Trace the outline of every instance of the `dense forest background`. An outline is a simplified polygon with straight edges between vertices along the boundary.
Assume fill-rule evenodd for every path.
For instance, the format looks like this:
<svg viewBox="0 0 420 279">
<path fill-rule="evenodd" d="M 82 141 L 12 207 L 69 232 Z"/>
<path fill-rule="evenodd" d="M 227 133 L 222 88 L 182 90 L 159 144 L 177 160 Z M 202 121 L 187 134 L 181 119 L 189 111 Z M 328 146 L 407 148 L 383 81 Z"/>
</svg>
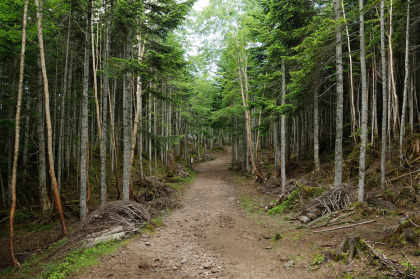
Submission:
<svg viewBox="0 0 420 279">
<path fill-rule="evenodd" d="M 303 0 L 212 0 L 203 10 L 190 13 L 194 1 L 165 0 L 161 1 L 111 0 L 69 1 L 44 0 L 2 0 L 0 6 L 0 145 L 1 208 L 7 211 L 11 208 L 9 221 L 12 228 L 15 207 L 30 207 L 44 214 L 57 207 L 64 233 L 67 229 L 61 204 L 74 203 L 79 205 L 80 220 L 86 219 L 89 204 L 96 205 L 117 199 L 131 200 L 141 184 L 132 182 L 173 169 L 174 160 L 189 162 L 192 157 L 199 161 L 206 158 L 207 150 L 225 144 L 233 145 L 232 167 L 255 175 L 261 183 L 270 177 L 280 177 L 282 190 L 286 189 L 287 174 L 300 162 L 307 162 L 311 171 L 325 174 L 324 178 L 338 188 L 345 182 L 353 185 L 361 202 L 365 199 L 365 190 L 373 188 L 383 191 L 392 184 L 386 176 L 409 173 L 418 195 L 420 143 L 420 2 L 410 0 L 329 1 Z M 262 150 L 269 150 L 273 161 L 260 157 Z"/>
</svg>

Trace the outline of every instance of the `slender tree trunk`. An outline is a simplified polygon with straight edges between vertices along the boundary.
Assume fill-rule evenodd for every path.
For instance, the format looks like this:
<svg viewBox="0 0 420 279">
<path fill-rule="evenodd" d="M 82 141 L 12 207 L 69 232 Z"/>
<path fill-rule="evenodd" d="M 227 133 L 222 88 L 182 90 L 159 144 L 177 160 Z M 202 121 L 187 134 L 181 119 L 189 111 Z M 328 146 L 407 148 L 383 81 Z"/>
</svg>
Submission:
<svg viewBox="0 0 420 279">
<path fill-rule="evenodd" d="M 314 143 L 314 158 L 315 170 L 318 171 L 320 170 L 319 148 L 319 113 L 318 90 L 319 86 L 315 86 L 314 93 L 314 109 L 313 114 L 314 112 L 313 120 L 314 130 L 313 128 L 314 133 L 313 137 Z"/>
<path fill-rule="evenodd" d="M 82 106 L 81 111 L 81 134 L 80 141 L 81 139 L 80 150 L 81 154 L 80 159 L 80 217 L 81 221 L 85 220 L 87 216 L 87 189 L 88 175 L 87 171 L 88 141 L 88 100 L 89 78 L 89 69 L 91 34 L 91 10 L 92 0 L 90 0 L 88 9 L 87 14 L 87 21 L 85 42 L 84 59 L 83 84 Z"/>
<path fill-rule="evenodd" d="M 24 65 L 26 45 L 26 28 L 27 22 L 28 0 L 25 0 L 24 5 L 23 19 L 22 30 L 22 40 L 20 60 L 19 73 L 19 78 L 17 98 L 16 112 L 15 123 L 15 138 L 14 151 L 12 173 L 10 189 L 11 189 L 11 205 L 9 219 L 9 249 L 11 260 L 12 265 L 15 267 L 21 266 L 17 259 L 15 255 L 13 242 L 14 238 L 14 217 L 16 209 L 16 186 L 17 166 L 19 154 L 20 128 L 20 119 L 22 96 L 23 89 L 24 69 Z"/>
<path fill-rule="evenodd" d="M 62 158 L 63 152 L 64 130 L 65 107 L 66 103 L 67 85 L 68 80 L 69 60 L 70 37 L 71 31 L 71 9 L 70 12 L 68 27 L 68 31 L 66 45 L 66 52 L 64 72 L 63 85 L 63 89 L 61 97 L 60 112 L 60 126 L 58 144 L 58 153 L 57 166 L 58 186 L 59 192 L 61 191 L 62 181 L 62 168 L 63 162 Z M 70 70 L 71 72 L 71 67 Z"/>
<path fill-rule="evenodd" d="M 242 118 L 241 116 L 242 128 L 242 170 L 244 171 L 248 171 L 249 167 L 248 150 L 247 140 L 246 135 L 246 127 L 245 120 L 244 118 L 242 122 Z"/>
<path fill-rule="evenodd" d="M 37 127 L 38 149 L 38 188 L 41 210 L 44 213 L 50 209 L 51 205 L 48 197 L 47 190 L 46 165 L 45 135 L 44 118 L 44 107 L 43 109 L 44 96 L 42 90 L 43 83 L 42 79 L 42 75 L 41 62 L 39 58 L 37 59 L 38 69 L 38 76 L 37 81 L 38 85 L 37 92 L 38 95 L 37 106 L 38 115 L 37 120 Z"/>
<path fill-rule="evenodd" d="M 375 137 L 377 134 L 378 127 L 377 118 L 377 101 L 376 82 L 376 75 L 375 73 L 376 69 L 376 65 L 375 58 L 373 59 L 372 74 L 372 106 L 371 125 L 372 129 L 371 130 L 371 141 L 373 145 Z"/>
<path fill-rule="evenodd" d="M 276 176 L 278 176 L 280 172 L 280 157 L 279 142 L 279 138 L 278 125 L 279 127 L 278 119 L 278 115 L 276 114 L 272 116 L 272 121 L 273 129 L 272 127 L 273 133 L 273 144 L 274 150 L 275 168 Z"/>
<path fill-rule="evenodd" d="M 393 127 L 394 135 L 396 135 L 397 131 L 397 127 L 399 115 L 399 104 L 398 97 L 396 89 L 396 85 L 394 69 L 394 59 L 392 43 L 393 27 L 392 23 L 393 21 L 393 0 L 391 0 L 390 3 L 390 18 L 389 45 L 389 57 L 390 61 L 389 65 L 390 77 L 390 81 L 392 86 L 392 90 L 393 112 L 394 117 L 393 118 Z M 392 145 L 390 144 L 390 149 Z M 391 102 L 391 99 L 388 101 Z"/>
<path fill-rule="evenodd" d="M 344 0 L 341 1 L 342 6 L 343 16 L 345 20 L 345 26 L 347 38 L 347 45 L 349 53 L 349 65 L 350 87 L 350 96 L 351 118 L 351 122 L 352 132 L 353 138 L 355 143 L 357 143 L 357 134 L 356 136 L 357 129 L 356 124 L 357 122 L 356 117 L 356 113 L 354 95 L 354 89 L 353 68 L 353 62 L 352 58 L 351 45 L 349 32 L 348 25 L 346 17 L 344 4 Z"/>
<path fill-rule="evenodd" d="M 261 182 L 265 181 L 263 176 L 257 165 L 257 159 L 254 152 L 253 142 L 252 135 L 252 125 L 251 112 L 249 108 L 248 99 L 248 81 L 246 72 L 247 66 L 245 61 L 243 66 L 240 65 L 240 62 L 237 63 L 238 67 L 238 73 L 240 81 L 242 100 L 243 106 L 245 109 L 245 116 L 246 130 L 248 146 L 251 159 L 251 163 L 253 170 Z M 247 58 L 243 59 L 246 60 Z"/>
<path fill-rule="evenodd" d="M 50 112 L 49 97 L 48 82 L 46 68 L 45 60 L 43 39 L 42 28 L 42 14 L 40 8 L 39 0 L 35 0 L 35 4 L 37 9 L 36 13 L 39 44 L 42 71 L 44 88 L 45 98 L 45 109 L 47 129 L 48 148 L 49 166 L 50 170 L 49 171 L 52 183 L 55 200 L 58 213 L 60 218 L 62 229 L 62 234 L 67 234 L 68 232 L 65 222 L 62 206 L 57 184 L 54 167 L 54 161 L 52 149 L 52 140 L 51 121 Z"/>
<path fill-rule="evenodd" d="M 366 149 L 367 141 L 367 126 L 368 118 L 367 83 L 367 79 L 365 47 L 364 28 L 364 21 L 363 0 L 359 0 L 360 22 L 360 53 L 361 75 L 362 90 L 361 101 L 362 106 L 361 113 L 361 142 L 360 147 L 359 170 L 359 178 L 358 185 L 359 189 L 358 194 L 358 200 L 363 202 L 364 198 L 365 170 Z"/>
<path fill-rule="evenodd" d="M 387 94 L 387 71 L 386 60 L 385 37 L 385 25 L 384 14 L 385 0 L 381 0 L 380 13 L 381 37 L 381 61 L 382 67 L 381 65 L 382 81 L 382 98 L 383 102 L 382 109 L 382 117 L 381 140 L 381 185 L 383 191 L 385 188 L 386 160 L 386 148 L 387 114 L 388 114 L 387 109 L 388 105 Z"/>
<path fill-rule="evenodd" d="M 30 112 L 32 103 L 32 99 L 28 92 L 27 96 L 26 109 L 24 132 L 23 151 L 23 157 L 22 155 L 24 168 L 23 175 L 24 183 L 26 183 L 26 180 L 28 175 L 27 170 L 28 172 L 28 154 L 29 144 L 30 124 Z"/>
<path fill-rule="evenodd" d="M 97 74 L 96 75 L 97 67 L 96 63 L 95 46 L 95 36 L 93 27 L 94 23 L 90 25 L 91 43 L 92 62 L 93 82 L 94 96 L 95 100 L 96 114 L 96 119 L 97 125 L 99 142 L 100 141 L 102 140 L 101 121 L 100 118 L 101 114 L 99 104 L 98 95 Z M 93 6 L 91 6 L 91 12 L 93 15 Z M 93 134 L 92 132 L 92 136 L 93 138 Z"/>
<path fill-rule="evenodd" d="M 281 115 L 281 133 L 280 137 L 281 143 L 281 152 L 280 150 L 281 156 L 281 185 L 282 193 L 286 193 L 286 180 L 287 182 L 286 173 L 286 119 L 285 115 Z M 283 57 L 281 60 L 282 83 L 282 92 L 281 105 L 285 105 L 286 87 L 286 79 L 285 62 Z"/>
<path fill-rule="evenodd" d="M 107 188 L 106 177 L 107 173 L 106 169 L 107 155 L 107 149 L 108 127 L 108 109 L 109 87 L 109 77 L 107 73 L 103 74 L 102 101 L 102 138 L 100 143 L 101 147 L 100 149 L 101 155 L 101 205 L 105 204 L 107 200 Z M 103 65 L 104 69 L 107 69 L 108 65 L 108 60 L 110 59 L 111 47 L 112 26 L 113 18 L 113 5 L 114 1 L 112 0 L 110 4 L 110 18 L 107 32 L 105 42 L 105 55 Z"/>
<path fill-rule="evenodd" d="M 148 148 L 149 160 L 149 175 L 152 176 L 152 112 L 151 114 L 152 108 L 152 97 L 150 93 L 149 92 L 148 107 L 148 120 L 149 144 Z"/>
<path fill-rule="evenodd" d="M 342 182 L 342 147 L 343 125 L 343 72 L 342 49 L 342 36 L 341 27 L 339 24 L 336 31 L 336 40 L 335 44 L 336 48 L 336 68 L 337 90 L 337 97 L 336 104 L 337 102 L 336 117 L 336 129 L 335 152 L 335 169 L 334 186 L 337 187 L 341 186 Z M 334 0 L 335 20 L 338 22 L 341 16 L 340 11 L 340 5 L 339 0 Z"/>
<path fill-rule="evenodd" d="M 141 79 L 139 75 L 137 76 L 136 95 L 136 110 L 132 135 L 131 145 L 130 156 L 130 169 L 132 168 L 134 160 L 135 144 L 136 146 L 138 125 L 140 117 L 141 107 L 142 90 L 141 83 Z M 140 63 L 143 53 L 142 48 L 141 39 L 140 35 L 137 36 L 138 42 L 138 55 L 137 57 Z M 130 200 L 134 199 L 133 198 L 133 191 L 132 186 L 131 186 L 130 193 Z M 133 185 L 131 181 L 130 184 L 131 185 Z"/>
<path fill-rule="evenodd" d="M 403 166 L 404 162 L 404 158 L 403 145 L 405 133 L 405 125 L 407 106 L 407 101 L 409 82 L 409 78 L 410 74 L 409 69 L 409 60 L 410 34 L 409 30 L 410 22 L 410 0 L 407 0 L 407 8 L 406 37 L 405 60 L 405 76 L 404 80 L 403 99 L 401 118 L 400 125 L 399 151 L 400 165 Z"/>
<path fill-rule="evenodd" d="M 132 89 L 132 73 L 129 71 L 127 71 L 124 76 L 123 101 L 123 200 L 128 201 L 130 198 L 130 183 L 131 171 L 130 162 L 131 140 L 132 131 L 131 120 Z M 132 32 L 131 27 L 128 27 L 127 34 L 127 39 L 125 47 L 125 59 L 128 60 L 132 58 Z M 130 1 L 130 6 L 132 3 Z"/>
</svg>

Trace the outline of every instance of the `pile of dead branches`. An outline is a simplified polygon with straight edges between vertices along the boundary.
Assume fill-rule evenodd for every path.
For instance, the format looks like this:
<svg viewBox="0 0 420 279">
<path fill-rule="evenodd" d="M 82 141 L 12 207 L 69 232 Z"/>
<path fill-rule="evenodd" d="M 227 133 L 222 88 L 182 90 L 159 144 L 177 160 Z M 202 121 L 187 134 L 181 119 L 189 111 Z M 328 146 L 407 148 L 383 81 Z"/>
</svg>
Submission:
<svg viewBox="0 0 420 279">
<path fill-rule="evenodd" d="M 170 186 L 161 181 L 159 178 L 153 177 L 145 177 L 143 180 L 143 190 L 141 194 L 134 197 L 136 201 L 149 207 L 151 215 L 155 216 L 160 210 L 175 207 L 177 199 L 176 196 L 176 191 Z"/>
<path fill-rule="evenodd" d="M 148 224 L 151 218 L 147 208 L 138 203 L 129 201 L 113 201 L 102 206 L 90 214 L 85 221 L 83 221 L 77 229 L 69 235 L 67 243 L 62 246 L 58 252 L 53 255 L 56 256 L 64 255 L 68 251 L 77 249 L 83 247 L 91 247 L 100 242 L 104 242 L 112 240 L 118 240 L 129 236 L 137 232 L 140 227 L 146 224 Z"/>
<path fill-rule="evenodd" d="M 190 177 L 190 175 L 186 170 L 184 166 L 185 165 L 180 164 L 176 164 L 175 166 L 174 175 L 178 176 L 182 178 L 186 178 Z"/>
<path fill-rule="evenodd" d="M 335 187 L 330 189 L 304 206 L 304 208 L 297 218 L 299 221 L 305 224 L 320 217 L 325 214 L 331 213 L 345 208 L 357 200 L 354 189 L 347 185 L 343 185 L 340 187 Z"/>
<path fill-rule="evenodd" d="M 264 184 L 261 190 L 263 193 L 271 195 L 277 195 L 282 194 L 287 196 L 294 190 L 298 187 L 298 184 L 301 184 L 308 185 L 306 179 L 295 180 L 291 180 L 287 181 L 286 185 L 286 189 L 285 193 L 282 193 L 281 181 L 281 177 L 275 177 L 275 178 L 267 180 Z"/>
</svg>

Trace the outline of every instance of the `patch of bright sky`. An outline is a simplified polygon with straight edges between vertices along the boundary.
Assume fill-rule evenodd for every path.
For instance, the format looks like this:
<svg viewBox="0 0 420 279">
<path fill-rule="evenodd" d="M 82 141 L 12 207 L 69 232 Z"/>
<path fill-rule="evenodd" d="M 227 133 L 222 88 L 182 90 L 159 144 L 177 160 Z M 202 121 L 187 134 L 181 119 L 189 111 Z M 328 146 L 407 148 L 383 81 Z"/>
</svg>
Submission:
<svg viewBox="0 0 420 279">
<path fill-rule="evenodd" d="M 185 25 L 180 28 L 186 28 L 182 38 L 186 41 L 184 45 L 187 49 L 185 57 L 188 61 L 192 57 L 196 56 L 200 54 L 200 50 L 204 45 L 206 41 L 213 41 L 216 36 L 215 34 L 199 34 L 198 30 L 193 30 L 188 26 Z M 199 0 L 194 4 L 193 9 L 188 17 L 194 22 L 196 15 L 202 11 L 205 7 L 209 5 L 209 0 Z M 213 61 L 206 61 L 210 64 L 206 65 L 201 65 L 200 69 L 196 69 L 200 72 L 203 73 L 204 68 L 211 75 L 217 72 L 217 64 Z"/>
<path fill-rule="evenodd" d="M 193 8 L 197 11 L 201 11 L 203 8 L 209 4 L 209 0 L 199 0 L 194 4 Z"/>
</svg>

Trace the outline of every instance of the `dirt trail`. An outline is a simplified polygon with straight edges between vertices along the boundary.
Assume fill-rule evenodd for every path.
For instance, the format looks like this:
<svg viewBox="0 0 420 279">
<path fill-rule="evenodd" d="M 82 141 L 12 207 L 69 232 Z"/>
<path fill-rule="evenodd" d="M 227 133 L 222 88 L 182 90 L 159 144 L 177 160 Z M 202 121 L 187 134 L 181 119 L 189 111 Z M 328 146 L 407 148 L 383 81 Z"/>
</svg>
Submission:
<svg viewBox="0 0 420 279">
<path fill-rule="evenodd" d="M 251 220 L 246 213 L 242 211 L 234 194 L 234 188 L 227 179 L 229 175 L 226 164 L 229 160 L 230 156 L 229 152 L 225 152 L 216 160 L 198 165 L 195 169 L 197 173 L 195 181 L 184 195 L 180 207 L 164 220 L 164 224 L 155 234 L 140 237 L 121 249 L 115 254 L 101 259 L 102 263 L 78 274 L 75 278 L 323 278 L 322 273 L 310 272 L 305 268 L 298 268 L 286 269 L 285 262 L 280 261 L 283 247 L 276 250 L 267 250 L 272 242 L 261 235 L 270 236 L 269 231 Z"/>
</svg>

